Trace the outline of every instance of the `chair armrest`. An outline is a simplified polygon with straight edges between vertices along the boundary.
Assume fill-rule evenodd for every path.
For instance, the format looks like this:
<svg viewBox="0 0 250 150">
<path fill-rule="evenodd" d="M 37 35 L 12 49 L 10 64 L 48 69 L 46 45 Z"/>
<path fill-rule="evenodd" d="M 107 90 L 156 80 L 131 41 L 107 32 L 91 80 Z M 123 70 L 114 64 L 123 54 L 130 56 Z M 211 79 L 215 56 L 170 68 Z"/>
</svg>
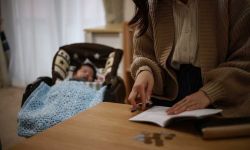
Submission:
<svg viewBox="0 0 250 150">
<path fill-rule="evenodd" d="M 41 82 L 45 82 L 47 85 L 51 86 L 55 83 L 52 82 L 52 78 L 50 77 L 45 76 L 41 77 L 38 77 L 35 81 L 31 83 L 26 86 L 24 94 L 23 94 L 21 106 L 21 108 L 26 100 L 35 89 L 39 86 Z"/>
<path fill-rule="evenodd" d="M 125 103 L 124 102 L 126 94 L 126 90 L 124 82 L 122 78 L 118 76 L 117 76 L 110 78 L 110 82 L 108 83 L 104 83 L 104 85 L 107 85 L 107 90 L 105 91 L 104 100 L 106 102 Z"/>
</svg>

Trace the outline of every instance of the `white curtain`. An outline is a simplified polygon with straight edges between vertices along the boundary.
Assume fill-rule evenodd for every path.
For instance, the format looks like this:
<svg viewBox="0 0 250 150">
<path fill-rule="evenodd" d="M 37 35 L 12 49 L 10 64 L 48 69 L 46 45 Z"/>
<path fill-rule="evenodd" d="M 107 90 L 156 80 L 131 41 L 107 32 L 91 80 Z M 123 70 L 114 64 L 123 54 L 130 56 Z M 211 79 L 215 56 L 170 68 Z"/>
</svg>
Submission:
<svg viewBox="0 0 250 150">
<path fill-rule="evenodd" d="M 78 42 L 84 42 L 84 34 L 83 29 L 86 28 L 98 26 L 105 24 L 105 15 L 102 0 L 2 0 L 3 21 L 3 27 L 7 36 L 11 50 L 10 51 L 11 55 L 10 62 L 10 72 L 12 85 L 17 86 L 25 86 L 33 81 L 40 76 L 51 76 L 51 66 L 54 55 L 60 46 L 67 44 Z"/>
</svg>

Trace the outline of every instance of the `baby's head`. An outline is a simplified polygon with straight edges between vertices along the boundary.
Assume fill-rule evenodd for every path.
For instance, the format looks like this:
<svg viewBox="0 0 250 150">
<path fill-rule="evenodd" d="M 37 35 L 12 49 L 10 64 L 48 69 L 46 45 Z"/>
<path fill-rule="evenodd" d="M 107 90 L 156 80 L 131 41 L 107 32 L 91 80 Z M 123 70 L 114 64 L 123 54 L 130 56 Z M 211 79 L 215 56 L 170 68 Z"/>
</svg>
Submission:
<svg viewBox="0 0 250 150">
<path fill-rule="evenodd" d="M 96 78 L 96 71 L 95 67 L 92 64 L 88 63 L 84 63 L 86 64 L 82 64 L 76 67 L 73 73 L 73 78 L 79 80 L 90 81 L 94 81 Z"/>
</svg>

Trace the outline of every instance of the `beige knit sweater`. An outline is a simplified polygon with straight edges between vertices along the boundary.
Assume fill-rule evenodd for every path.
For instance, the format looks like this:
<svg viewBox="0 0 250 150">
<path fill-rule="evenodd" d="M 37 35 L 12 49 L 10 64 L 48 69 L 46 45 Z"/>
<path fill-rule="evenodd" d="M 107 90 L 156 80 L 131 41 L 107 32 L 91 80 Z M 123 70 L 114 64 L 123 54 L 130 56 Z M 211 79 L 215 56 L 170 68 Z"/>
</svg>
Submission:
<svg viewBox="0 0 250 150">
<path fill-rule="evenodd" d="M 224 115 L 231 116 L 250 115 L 250 0 L 199 0 L 198 9 L 198 58 L 200 62 L 203 81 L 203 86 L 200 90 L 204 91 L 216 106 L 224 109 Z M 175 73 L 169 64 L 169 60 L 174 44 L 174 36 L 175 34 L 172 4 L 172 0 L 148 0 L 149 4 L 149 19 L 150 24 L 146 33 L 140 37 L 134 36 L 134 59 L 131 68 L 132 75 L 135 79 L 136 71 L 142 66 L 149 66 L 152 70 L 154 76 L 155 84 L 153 90 L 153 94 L 162 95 L 170 99 L 175 99 L 178 91 L 178 85 Z M 136 30 L 135 35 L 138 33 Z"/>
</svg>

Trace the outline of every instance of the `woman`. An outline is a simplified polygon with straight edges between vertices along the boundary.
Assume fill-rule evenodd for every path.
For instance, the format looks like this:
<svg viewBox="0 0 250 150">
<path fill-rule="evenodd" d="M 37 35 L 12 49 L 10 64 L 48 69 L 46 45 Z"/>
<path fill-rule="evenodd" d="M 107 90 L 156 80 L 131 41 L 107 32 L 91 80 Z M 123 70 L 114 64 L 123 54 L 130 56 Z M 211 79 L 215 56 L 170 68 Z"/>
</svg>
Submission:
<svg viewBox="0 0 250 150">
<path fill-rule="evenodd" d="M 128 99 L 135 109 L 138 97 L 143 104 L 143 110 L 152 93 L 163 96 L 169 99 L 173 105 L 167 112 L 169 114 L 177 114 L 187 110 L 191 110 L 203 108 L 213 105 L 224 109 L 224 114 L 232 116 L 245 115 L 250 115 L 250 110 L 248 109 L 250 105 L 250 31 L 250 0 L 244 0 L 241 1 L 233 0 L 151 0 L 134 0 L 137 10 L 135 15 L 129 23 L 135 26 L 134 47 L 134 59 L 131 68 L 132 75 L 135 80 L 134 85 Z"/>
</svg>

